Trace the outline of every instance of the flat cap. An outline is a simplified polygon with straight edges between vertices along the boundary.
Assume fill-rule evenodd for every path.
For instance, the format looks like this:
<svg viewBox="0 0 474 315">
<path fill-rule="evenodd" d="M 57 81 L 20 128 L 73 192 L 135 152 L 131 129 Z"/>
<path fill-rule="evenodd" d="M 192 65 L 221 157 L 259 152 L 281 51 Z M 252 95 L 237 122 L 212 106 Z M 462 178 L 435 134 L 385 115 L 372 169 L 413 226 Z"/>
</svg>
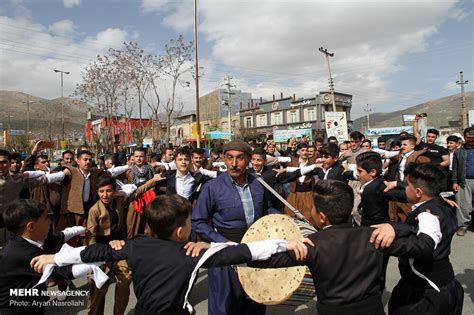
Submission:
<svg viewBox="0 0 474 315">
<path fill-rule="evenodd" d="M 252 154 L 252 150 L 251 146 L 247 143 L 241 140 L 234 140 L 224 145 L 223 150 L 224 155 L 227 151 L 234 150 L 243 152 L 249 155 L 250 157 Z"/>
</svg>

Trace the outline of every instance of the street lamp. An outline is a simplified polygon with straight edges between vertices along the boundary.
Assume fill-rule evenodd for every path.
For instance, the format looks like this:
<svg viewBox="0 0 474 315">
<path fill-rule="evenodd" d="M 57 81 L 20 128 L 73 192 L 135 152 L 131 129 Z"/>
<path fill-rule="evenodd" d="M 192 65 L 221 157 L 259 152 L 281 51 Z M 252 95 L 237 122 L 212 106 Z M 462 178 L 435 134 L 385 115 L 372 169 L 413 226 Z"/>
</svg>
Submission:
<svg viewBox="0 0 474 315">
<path fill-rule="evenodd" d="M 54 72 L 59 73 L 61 73 L 61 124 L 62 128 L 61 135 L 62 144 L 65 138 L 64 118 L 64 111 L 63 92 L 63 74 L 70 74 L 70 72 L 60 70 L 56 70 L 55 68 Z"/>
</svg>

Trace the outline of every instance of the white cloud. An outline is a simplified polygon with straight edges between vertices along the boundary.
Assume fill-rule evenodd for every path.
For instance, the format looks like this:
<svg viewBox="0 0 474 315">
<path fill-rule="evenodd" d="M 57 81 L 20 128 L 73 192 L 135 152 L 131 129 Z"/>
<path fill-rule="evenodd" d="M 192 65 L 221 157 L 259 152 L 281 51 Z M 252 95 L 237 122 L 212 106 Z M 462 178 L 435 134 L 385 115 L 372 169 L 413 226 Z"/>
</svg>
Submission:
<svg viewBox="0 0 474 315">
<path fill-rule="evenodd" d="M 167 5 L 172 1 L 168 0 L 142 0 L 141 3 L 141 8 L 143 12 L 148 13 L 160 13 L 168 11 Z M 181 1 L 177 1 L 175 2 L 179 2 Z"/>
<path fill-rule="evenodd" d="M 354 95 L 355 108 L 372 102 L 375 112 L 384 110 L 382 101 L 388 98 L 403 99 L 409 96 L 391 91 L 388 76 L 401 70 L 400 62 L 403 57 L 416 52 L 425 52 L 430 45 L 429 40 L 437 31 L 440 24 L 450 18 L 464 16 L 459 12 L 452 12 L 457 0 L 437 1 L 423 0 L 413 1 L 378 0 L 376 5 L 371 1 L 290 1 L 286 0 L 270 1 L 231 0 L 227 1 L 198 1 L 199 32 L 206 35 L 206 45 L 212 45 L 212 59 L 215 64 L 209 83 L 213 86 L 228 73 L 239 80 L 238 88 L 253 92 L 253 96 L 262 96 L 268 98 L 283 91 L 286 95 L 296 93 L 305 96 L 313 95 L 318 91 L 327 89 L 327 64 L 318 48 L 323 46 L 336 55 L 331 61 L 336 90 Z M 162 22 L 178 31 L 193 30 L 193 1 L 176 1 Z M 206 91 L 206 77 L 202 82 Z M 204 45 L 201 34 L 200 45 Z M 148 4 L 153 1 L 142 1 Z M 159 0 L 155 5 L 163 3 Z"/>
<path fill-rule="evenodd" d="M 0 60 L 1 71 L 0 78 L 0 90 L 9 90 L 18 91 L 49 99 L 60 97 L 60 82 L 59 74 L 52 71 L 56 69 L 71 72 L 64 77 L 64 95 L 72 95 L 76 85 L 82 81 L 81 72 L 87 64 L 95 60 L 97 55 L 105 55 L 109 47 L 121 47 L 123 42 L 134 38 L 126 31 L 114 28 L 107 29 L 85 38 L 76 33 L 74 23 L 68 20 L 59 21 L 48 26 L 39 24 L 23 18 L 19 19 L 10 18 L 5 16 L 0 16 L 0 23 L 2 27 L 2 38 Z"/>
<path fill-rule="evenodd" d="M 80 5 L 82 0 L 63 0 L 63 3 L 65 7 L 70 8 L 75 7 L 73 6 L 78 6 Z"/>
<path fill-rule="evenodd" d="M 53 35 L 66 36 L 71 36 L 75 35 L 76 31 L 76 27 L 72 21 L 70 20 L 62 20 L 52 24 L 48 27 L 48 31 Z"/>
</svg>

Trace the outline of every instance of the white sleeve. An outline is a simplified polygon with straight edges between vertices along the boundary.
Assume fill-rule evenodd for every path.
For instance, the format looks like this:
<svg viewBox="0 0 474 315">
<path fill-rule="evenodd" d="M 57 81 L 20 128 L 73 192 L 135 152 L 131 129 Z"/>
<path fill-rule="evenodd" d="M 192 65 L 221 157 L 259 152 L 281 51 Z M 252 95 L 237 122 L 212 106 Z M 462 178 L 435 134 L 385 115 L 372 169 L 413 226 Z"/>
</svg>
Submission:
<svg viewBox="0 0 474 315">
<path fill-rule="evenodd" d="M 60 251 L 54 255 L 54 260 L 56 265 L 60 266 L 64 266 L 74 264 L 82 263 L 81 256 L 80 258 L 80 253 L 86 248 L 85 246 L 74 248 L 70 246 L 67 244 L 63 244 L 63 245 Z"/>
<path fill-rule="evenodd" d="M 76 264 L 72 266 L 72 274 L 74 278 L 81 278 L 86 277 L 90 274 L 95 283 L 96 287 L 100 289 L 107 281 L 110 278 L 98 267 L 104 263 L 99 261 L 98 263 Z"/>
<path fill-rule="evenodd" d="M 301 168 L 297 167 L 293 167 L 289 166 L 287 167 L 286 168 L 286 172 L 290 173 L 295 172 L 299 169 Z"/>
<path fill-rule="evenodd" d="M 277 158 L 278 162 L 283 163 L 289 163 L 291 162 L 291 158 L 290 157 L 286 157 L 280 156 L 278 157 Z"/>
<path fill-rule="evenodd" d="M 45 172 L 41 171 L 26 171 L 23 173 L 28 174 L 28 179 L 31 179 L 43 176 L 45 175 Z"/>
<path fill-rule="evenodd" d="M 419 227 L 417 235 L 423 233 L 429 236 L 434 240 L 435 244 L 434 250 L 441 240 L 442 234 L 440 228 L 440 223 L 438 218 L 430 213 L 426 212 L 423 212 L 418 215 L 418 227 Z"/>
<path fill-rule="evenodd" d="M 108 169 L 108 172 L 110 172 L 112 176 L 112 177 L 116 177 L 125 172 L 129 169 L 129 166 L 127 165 L 123 165 L 125 166 L 112 167 L 114 168 Z"/>
<path fill-rule="evenodd" d="M 391 158 L 397 156 L 399 153 L 399 151 L 389 151 L 376 148 L 373 148 L 372 151 L 379 153 L 381 155 L 386 158 Z"/>
<path fill-rule="evenodd" d="M 86 232 L 86 228 L 82 226 L 72 226 L 74 227 L 65 228 L 65 229 L 61 231 L 64 235 L 64 242 L 66 242 L 70 240 L 70 239 L 74 237 L 85 233 Z"/>
<path fill-rule="evenodd" d="M 217 173 L 218 172 L 214 171 L 207 170 L 201 167 L 199 170 L 200 173 L 206 176 L 213 178 L 217 177 Z"/>
<path fill-rule="evenodd" d="M 311 172 L 317 168 L 316 164 L 310 164 L 312 165 L 302 167 L 301 170 L 301 174 L 304 175 L 305 175 Z"/>
<path fill-rule="evenodd" d="M 286 252 L 286 241 L 279 239 L 277 240 L 267 240 L 252 242 L 246 244 L 250 251 L 252 256 L 252 260 L 264 260 L 268 259 L 271 255 L 282 252 Z"/>
<path fill-rule="evenodd" d="M 161 162 L 155 162 L 156 167 L 157 166 L 161 166 L 165 167 L 166 170 L 174 170 L 176 169 L 176 165 L 174 161 L 173 161 L 169 163 Z"/>
<path fill-rule="evenodd" d="M 48 183 L 54 183 L 59 182 L 63 180 L 65 176 L 64 172 L 61 171 L 56 173 L 48 174 L 45 175 L 48 181 Z"/>
<path fill-rule="evenodd" d="M 120 186 L 120 191 L 124 192 L 127 196 L 128 197 L 129 197 L 137 190 L 137 186 L 134 184 L 124 184 Z"/>
</svg>

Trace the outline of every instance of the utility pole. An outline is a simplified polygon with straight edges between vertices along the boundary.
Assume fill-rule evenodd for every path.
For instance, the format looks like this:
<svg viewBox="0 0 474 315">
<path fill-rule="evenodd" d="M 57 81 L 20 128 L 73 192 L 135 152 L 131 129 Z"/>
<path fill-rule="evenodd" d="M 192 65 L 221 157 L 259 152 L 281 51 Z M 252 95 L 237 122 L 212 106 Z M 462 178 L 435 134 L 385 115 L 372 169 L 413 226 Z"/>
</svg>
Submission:
<svg viewBox="0 0 474 315">
<path fill-rule="evenodd" d="M 197 5 L 197 0 L 194 0 L 194 34 L 195 56 L 195 74 L 196 96 L 196 119 L 197 141 L 197 148 L 200 148 L 201 130 L 200 122 L 199 93 L 199 78 L 198 55 L 198 32 L 197 25 L 198 27 Z"/>
<path fill-rule="evenodd" d="M 27 137 L 29 140 L 30 128 L 30 104 L 35 103 L 32 101 L 28 101 L 24 102 L 21 102 L 27 105 Z"/>
<path fill-rule="evenodd" d="M 469 81 L 464 81 L 463 73 L 461 70 L 460 75 L 460 80 L 455 83 L 461 86 L 461 100 L 462 114 L 462 118 L 461 123 L 462 121 L 462 126 L 463 130 L 467 128 L 468 126 L 467 111 L 465 97 L 464 86 L 466 83 L 467 85 Z"/>
<path fill-rule="evenodd" d="M 365 109 L 364 110 L 365 114 L 366 112 L 367 122 L 367 132 L 370 128 L 370 112 L 373 111 L 369 108 L 369 104 L 367 104 Z"/>
<path fill-rule="evenodd" d="M 64 108 L 63 89 L 63 74 L 70 74 L 70 72 L 59 70 L 54 70 L 54 72 L 59 73 L 61 73 L 61 127 L 62 125 L 61 132 L 61 146 L 60 146 L 62 149 L 62 145 L 65 139 L 65 135 L 64 116 Z"/>
<path fill-rule="evenodd" d="M 236 93 L 232 92 L 231 91 L 231 87 L 235 87 L 235 85 L 231 85 L 230 80 L 233 78 L 229 76 L 226 78 L 227 82 L 227 83 L 223 84 L 227 86 L 227 91 L 224 93 L 226 93 L 228 97 L 227 98 L 226 104 L 228 108 L 228 127 L 229 137 L 232 132 L 231 121 L 232 101 L 232 97 L 230 97 Z"/>
<path fill-rule="evenodd" d="M 327 62 L 329 73 L 329 88 L 332 96 L 333 112 L 336 112 L 336 106 L 334 92 L 334 83 L 331 70 L 329 57 L 334 57 L 334 53 L 331 53 L 322 47 L 321 48 L 320 46 L 319 51 L 324 54 Z"/>
</svg>

